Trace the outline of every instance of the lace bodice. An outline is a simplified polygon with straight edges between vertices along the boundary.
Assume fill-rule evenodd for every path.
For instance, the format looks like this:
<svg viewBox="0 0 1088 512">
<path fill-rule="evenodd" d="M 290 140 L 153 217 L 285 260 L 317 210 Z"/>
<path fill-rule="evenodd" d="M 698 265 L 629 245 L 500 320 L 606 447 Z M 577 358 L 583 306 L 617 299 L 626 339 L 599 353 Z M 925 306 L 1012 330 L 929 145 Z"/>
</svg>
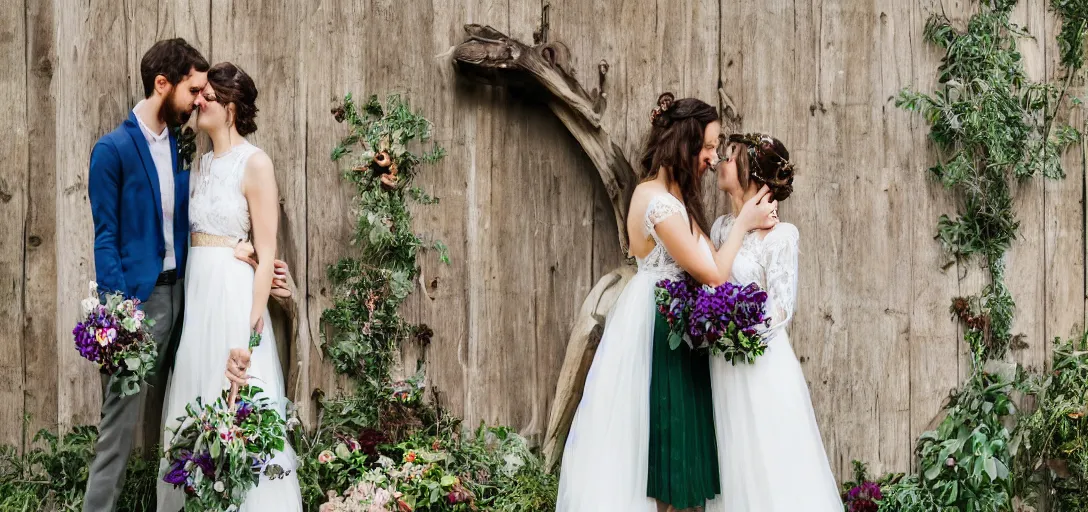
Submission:
<svg viewBox="0 0 1088 512">
<path fill-rule="evenodd" d="M 743 284 L 755 282 L 768 291 L 772 324 L 771 329 L 787 326 L 795 311 L 798 277 L 799 234 L 794 224 L 780 223 L 762 239 L 754 232 L 746 234 L 732 268 L 732 281 Z M 718 218 L 711 229 L 711 239 L 716 247 L 720 247 L 727 237 L 733 226 L 735 218 L 729 214 Z"/>
<path fill-rule="evenodd" d="M 659 276 L 663 279 L 672 279 L 677 278 L 683 274 L 683 270 L 668 252 L 656 231 L 656 225 L 673 215 L 681 215 L 685 221 L 688 221 L 688 215 L 683 203 L 670 194 L 660 194 L 651 198 L 647 207 L 643 222 L 644 236 L 652 237 L 655 243 L 654 248 L 644 258 L 636 258 L 639 272 L 648 272 Z M 700 237 L 700 245 L 705 251 L 708 258 L 714 258 L 705 238 Z"/>
<path fill-rule="evenodd" d="M 245 164 L 248 159 L 260 149 L 246 142 L 232 148 L 229 152 L 216 158 L 212 152 L 207 153 L 201 158 L 199 167 L 191 178 L 189 212 L 191 231 L 240 239 L 248 239 L 250 228 L 250 219 L 247 201 L 243 192 L 243 180 L 245 172 Z"/>
</svg>

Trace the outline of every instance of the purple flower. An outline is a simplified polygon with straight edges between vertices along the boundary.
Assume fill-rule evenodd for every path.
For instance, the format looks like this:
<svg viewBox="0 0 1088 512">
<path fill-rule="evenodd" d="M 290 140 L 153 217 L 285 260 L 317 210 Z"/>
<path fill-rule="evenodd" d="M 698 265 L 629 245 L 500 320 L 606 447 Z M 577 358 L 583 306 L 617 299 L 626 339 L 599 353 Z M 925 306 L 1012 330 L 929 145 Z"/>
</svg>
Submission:
<svg viewBox="0 0 1088 512">
<path fill-rule="evenodd" d="M 714 353 L 723 355 L 735 363 L 739 360 L 750 361 L 763 353 L 766 345 L 760 338 L 760 328 L 768 326 L 771 319 L 766 314 L 767 293 L 755 283 L 744 285 L 726 283 L 717 287 L 703 286 L 686 276 L 679 280 L 664 280 L 657 283 L 655 299 L 659 311 L 667 320 L 674 334 L 681 333 L 697 348 L 709 347 Z"/>
<path fill-rule="evenodd" d="M 847 492 L 845 501 L 849 512 L 876 512 L 878 509 L 876 502 L 883 498 L 880 487 L 877 483 L 869 481 L 865 481 Z"/>
<path fill-rule="evenodd" d="M 184 485 L 189 477 L 189 473 L 186 471 L 176 462 L 170 468 L 167 474 L 164 476 L 163 481 L 169 484 L 176 486 Z M 184 466 L 182 462 L 181 466 Z"/>
<path fill-rule="evenodd" d="M 237 408 L 235 422 L 237 425 L 241 425 L 252 413 L 254 409 L 252 403 L 248 401 L 244 400 L 239 400 Z"/>
<path fill-rule="evenodd" d="M 213 478 L 215 474 L 214 462 L 211 457 L 209 452 L 204 452 L 196 457 L 192 458 L 192 462 L 199 467 L 200 467 L 206 477 Z"/>
</svg>

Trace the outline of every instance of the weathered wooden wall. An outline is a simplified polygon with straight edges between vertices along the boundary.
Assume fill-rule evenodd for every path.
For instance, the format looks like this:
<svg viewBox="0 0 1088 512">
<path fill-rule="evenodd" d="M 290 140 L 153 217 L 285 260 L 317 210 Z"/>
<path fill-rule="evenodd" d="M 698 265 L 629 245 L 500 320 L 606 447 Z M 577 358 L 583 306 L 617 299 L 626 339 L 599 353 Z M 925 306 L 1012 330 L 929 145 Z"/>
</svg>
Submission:
<svg viewBox="0 0 1088 512">
<path fill-rule="evenodd" d="M 28 0 L 0 6 L 0 113 L 8 130 L 0 140 L 0 322 L 10 333 L 0 339 L 0 442 L 19 444 L 39 428 L 96 423 L 100 398 L 96 372 L 74 355 L 69 334 L 80 294 L 93 274 L 92 232 L 86 193 L 87 165 L 92 142 L 119 122 L 139 98 L 138 58 L 155 39 L 184 36 L 214 61 L 232 60 L 252 74 L 260 89 L 260 130 L 252 137 L 275 161 L 286 212 L 281 251 L 292 266 L 308 315 L 298 346 L 286 347 L 292 389 L 304 397 L 314 388 L 334 389 L 337 380 L 319 359 L 317 319 L 330 300 L 324 269 L 341 255 L 350 236 L 349 193 L 328 155 L 342 131 L 329 114 L 333 99 L 345 93 L 405 93 L 434 122 L 437 138 L 450 154 L 423 177 L 423 185 L 442 198 L 438 206 L 417 208 L 418 227 L 450 245 L 451 266 L 426 256 L 422 271 L 439 283 L 432 300 L 418 293 L 407 306 L 410 319 L 430 324 L 436 336 L 425 354 L 406 349 L 406 364 L 424 357 L 442 403 L 470 421 L 510 423 L 528 435 L 542 435 L 573 315 L 596 279 L 622 262 L 609 203 L 587 158 L 546 107 L 508 90 L 478 87 L 459 79 L 443 54 L 462 38 L 462 23 L 489 24 L 526 42 L 541 22 L 542 1 L 420 0 L 233 1 L 229 0 Z M 610 63 L 604 123 L 631 160 L 636 157 L 652 103 L 664 89 L 717 102 L 719 81 L 742 115 L 738 129 L 770 131 L 786 142 L 799 166 L 795 193 L 781 211 L 802 233 L 801 298 L 793 332 L 834 467 L 844 477 L 853 457 L 870 461 L 876 471 L 909 469 L 913 442 L 937 413 L 943 399 L 966 373 L 966 355 L 947 311 L 950 296 L 977 291 L 983 276 L 974 266 L 950 265 L 933 238 L 937 216 L 954 208 L 948 194 L 925 176 L 933 157 L 921 118 L 896 109 L 889 100 L 905 84 L 931 90 L 940 54 L 920 37 L 924 21 L 934 11 L 964 20 L 977 4 L 963 0 L 766 0 L 652 0 L 612 1 L 550 0 L 549 37 L 569 44 L 582 83 L 594 87 L 600 60 Z M 1049 340 L 1081 326 L 1085 311 L 1083 160 L 1079 149 L 1066 156 L 1068 179 L 1054 183 L 1029 182 L 1016 192 L 1022 235 L 1009 259 L 1009 281 L 1018 304 L 1017 328 L 1031 346 L 1017 357 L 1031 366 L 1045 363 Z M 1032 78 L 1057 77 L 1056 21 L 1042 0 L 1031 0 L 1018 7 L 1017 18 L 1037 39 L 1021 45 Z"/>
</svg>

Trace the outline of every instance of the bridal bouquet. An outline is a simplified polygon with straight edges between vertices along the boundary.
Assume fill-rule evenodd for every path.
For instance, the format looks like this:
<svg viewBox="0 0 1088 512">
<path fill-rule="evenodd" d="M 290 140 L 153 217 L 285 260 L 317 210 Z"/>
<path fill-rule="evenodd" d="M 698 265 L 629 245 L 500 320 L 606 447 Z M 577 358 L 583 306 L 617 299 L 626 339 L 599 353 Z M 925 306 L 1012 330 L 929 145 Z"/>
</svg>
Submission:
<svg viewBox="0 0 1088 512">
<path fill-rule="evenodd" d="M 691 310 L 689 333 L 692 337 L 705 340 L 705 344 L 713 355 L 721 355 L 735 365 L 739 362 L 753 363 L 756 357 L 763 355 L 767 345 L 760 330 L 770 325 L 770 318 L 766 313 L 767 292 L 763 290 L 755 282 L 744 286 L 728 282 L 718 287 L 701 286 L 697 291 Z"/>
<path fill-rule="evenodd" d="M 750 363 L 763 354 L 767 346 L 759 330 L 770 325 L 770 319 L 766 313 L 767 293 L 754 282 L 744 286 L 728 282 L 718 287 L 700 285 L 686 274 L 681 280 L 663 280 L 658 282 L 655 289 L 655 301 L 659 311 L 670 325 L 669 342 L 670 349 L 676 349 L 682 343 L 687 343 L 692 349 L 706 349 L 715 355 L 721 355 L 734 364 L 741 361 Z"/>
<path fill-rule="evenodd" d="M 72 332 L 77 350 L 82 357 L 98 364 L 101 373 L 114 377 L 113 382 L 114 390 L 127 397 L 138 393 L 142 382 L 153 372 L 157 355 L 157 346 L 148 329 L 155 324 L 139 307 L 141 303 L 137 298 L 127 299 L 120 293 L 106 294 L 104 302 L 99 298 L 97 283 L 90 282 L 90 295 L 81 302 L 82 320 L 78 322 Z"/>
<path fill-rule="evenodd" d="M 285 445 L 285 423 L 271 399 L 261 395 L 262 389 L 252 384 L 226 390 L 212 403 L 204 404 L 200 397 L 186 405 L 186 415 L 178 418 L 181 423 L 176 429 L 170 429 L 173 436 L 165 455 L 169 465 L 163 481 L 184 489 L 188 497 L 184 508 L 185 512 L 208 511 L 227 512 L 237 510 L 250 490 L 258 484 L 262 473 L 271 478 L 286 476 L 281 466 L 269 463 L 275 452 L 282 451 Z M 260 340 L 256 333 L 250 343 L 251 350 Z"/>
</svg>

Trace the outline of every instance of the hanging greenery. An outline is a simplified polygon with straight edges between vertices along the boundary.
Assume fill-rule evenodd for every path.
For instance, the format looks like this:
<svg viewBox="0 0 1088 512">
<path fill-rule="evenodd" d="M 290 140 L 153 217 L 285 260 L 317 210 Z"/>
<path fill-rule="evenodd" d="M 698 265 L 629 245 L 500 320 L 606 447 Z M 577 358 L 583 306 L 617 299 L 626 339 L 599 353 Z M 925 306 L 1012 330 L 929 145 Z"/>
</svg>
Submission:
<svg viewBox="0 0 1088 512">
<path fill-rule="evenodd" d="M 1052 180 L 1064 177 L 1060 159 L 1063 149 L 1080 138 L 1076 130 L 1064 124 L 1052 130 L 1057 110 L 1062 106 L 1065 89 L 1046 82 L 1028 81 L 1016 40 L 1028 36 L 1009 19 L 1015 0 L 982 0 L 979 13 L 973 16 L 962 31 L 941 14 L 929 18 L 924 31 L 925 39 L 946 51 L 938 71 L 939 88 L 931 94 L 904 89 L 896 102 L 897 106 L 921 113 L 931 125 L 930 136 L 938 151 L 938 163 L 930 169 L 933 176 L 956 195 L 959 205 L 957 216 L 942 215 L 938 222 L 938 239 L 958 259 L 980 258 L 989 271 L 990 283 L 979 296 L 962 299 L 971 305 L 971 315 L 983 320 L 967 327 L 977 367 L 987 359 L 1004 357 L 1010 345 L 1014 302 L 1004 282 L 1004 256 L 1017 235 L 1020 224 L 1013 212 L 1011 182 L 1040 175 Z"/>
<path fill-rule="evenodd" d="M 420 157 L 408 149 L 411 144 L 426 144 L 431 138 L 431 125 L 424 117 L 412 110 L 406 101 L 395 95 L 383 106 L 375 95 L 360 105 L 349 94 L 333 112 L 336 119 L 348 126 L 348 133 L 334 149 L 330 158 L 345 165 L 343 177 L 357 189 L 351 213 L 357 219 L 351 245 L 358 249 L 356 256 L 343 258 L 329 269 L 328 276 L 333 285 L 334 306 L 323 313 L 326 355 L 339 373 L 354 380 L 362 404 L 374 404 L 362 413 L 373 423 L 377 422 L 380 398 L 387 390 L 394 360 L 401 343 L 430 330 L 423 326 L 411 325 L 401 317 L 399 309 L 412 290 L 419 271 L 417 256 L 426 249 L 436 250 L 441 261 L 449 263 L 446 247 L 439 241 L 428 242 L 412 230 L 408 200 L 430 205 L 438 201 L 412 185 L 421 165 L 435 162 L 444 156 L 444 150 L 435 144 Z"/>
<path fill-rule="evenodd" d="M 1088 2 L 1051 0 L 1051 6 L 1064 20 L 1059 38 L 1066 75 L 1061 85 L 1027 80 L 1016 41 L 1028 35 L 1009 20 L 1016 0 L 981 0 L 979 12 L 961 30 L 943 15 L 932 16 L 923 31 L 927 40 L 946 51 L 938 72 L 940 87 L 932 95 L 904 89 L 896 101 L 897 106 L 922 114 L 931 125 L 930 136 L 938 152 L 938 162 L 929 171 L 957 197 L 958 212 L 954 218 L 943 214 L 938 221 L 938 239 L 960 262 L 978 258 L 988 271 L 989 283 L 979 295 L 954 298 L 949 312 L 964 326 L 964 339 L 971 348 L 973 367 L 968 382 L 949 398 L 947 413 L 936 430 L 924 433 L 916 445 L 920 473 L 884 481 L 878 510 L 892 512 L 1011 511 L 1036 498 L 1027 482 L 1040 482 L 1036 471 L 1060 449 L 1068 449 L 1074 427 L 1056 424 L 1074 403 L 1084 407 L 1084 393 L 1072 400 L 1074 375 L 1033 385 L 1022 369 L 1004 360 L 1019 339 L 1011 334 L 1015 303 L 1005 283 L 1005 254 L 1018 235 L 1019 223 L 1013 211 L 1012 182 L 1039 176 L 1049 179 L 1062 179 L 1061 153 L 1081 137 L 1073 127 L 1055 123 L 1060 109 L 1070 107 L 1065 98 L 1075 73 L 1082 67 Z M 1014 390 L 1043 394 L 1043 406 L 1017 426 L 1018 412 L 1010 396 Z M 1055 358 L 1055 367 L 1070 367 L 1070 358 Z M 1055 439 L 1048 428 L 1053 427 L 1067 437 Z M 1055 510 L 1084 510 L 1076 507 Z"/>
<path fill-rule="evenodd" d="M 412 184 L 421 169 L 443 157 L 443 149 L 434 144 L 419 156 L 412 151 L 430 142 L 431 124 L 397 95 L 382 104 L 373 96 L 360 105 L 349 95 L 332 112 L 336 120 L 345 124 L 348 132 L 330 156 L 345 167 L 343 178 L 355 186 L 354 206 L 355 232 L 351 241 L 355 254 L 332 265 L 327 273 L 333 285 L 334 305 L 322 314 L 326 355 L 337 371 L 355 385 L 354 393 L 321 399 L 318 424 L 312 432 L 296 429 L 292 439 L 301 459 L 298 475 L 307 508 L 331 512 L 371 510 L 456 511 L 480 510 L 517 511 L 554 509 L 557 481 L 530 450 L 526 440 L 506 427 L 480 428 L 473 432 L 461 431 L 459 421 L 425 399 L 423 368 L 404 380 L 393 380 L 400 347 L 405 343 L 428 344 L 433 333 L 428 326 L 409 324 L 399 312 L 420 276 L 418 258 L 426 251 L 434 251 L 441 262 L 450 263 L 446 246 L 413 232 L 409 200 L 426 205 L 438 201 Z"/>
</svg>

